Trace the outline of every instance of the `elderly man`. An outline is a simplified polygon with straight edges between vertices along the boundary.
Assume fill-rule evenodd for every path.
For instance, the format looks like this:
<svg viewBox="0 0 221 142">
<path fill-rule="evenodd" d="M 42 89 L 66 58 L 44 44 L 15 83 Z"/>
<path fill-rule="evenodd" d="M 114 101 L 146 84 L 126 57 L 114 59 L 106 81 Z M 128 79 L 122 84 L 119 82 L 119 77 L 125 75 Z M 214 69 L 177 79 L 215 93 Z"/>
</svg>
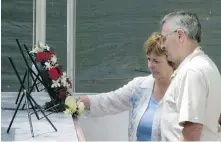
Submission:
<svg viewBox="0 0 221 142">
<path fill-rule="evenodd" d="M 218 120 L 221 109 L 221 77 L 217 67 L 213 61 L 204 53 L 199 45 L 201 38 L 201 25 L 196 15 L 188 12 L 177 11 L 179 12 L 170 13 L 163 18 L 161 22 L 162 29 L 161 33 L 165 36 L 165 42 L 163 47 L 168 52 L 168 60 L 175 62 L 178 66 L 171 77 L 172 81 L 165 95 L 162 111 L 161 126 L 162 140 L 177 141 L 179 140 L 184 141 L 195 141 L 199 140 L 206 141 L 218 140 Z"/>
</svg>

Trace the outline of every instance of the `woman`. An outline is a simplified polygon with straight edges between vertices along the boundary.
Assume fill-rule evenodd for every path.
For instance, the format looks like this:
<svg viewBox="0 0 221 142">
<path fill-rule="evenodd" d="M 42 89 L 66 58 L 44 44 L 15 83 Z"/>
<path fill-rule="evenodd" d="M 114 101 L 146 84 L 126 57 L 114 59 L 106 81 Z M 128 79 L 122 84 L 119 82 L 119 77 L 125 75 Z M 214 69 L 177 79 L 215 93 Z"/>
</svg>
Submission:
<svg viewBox="0 0 221 142">
<path fill-rule="evenodd" d="M 144 47 L 147 57 L 147 61 L 148 67 L 152 74 L 148 76 L 144 77 L 137 77 L 121 88 L 111 92 L 98 94 L 99 95 L 81 96 L 80 99 L 83 103 L 84 101 L 85 106 L 88 111 L 88 116 L 102 116 L 119 113 L 129 109 L 129 124 L 128 135 L 130 141 L 143 141 L 160 140 L 160 130 L 158 122 L 160 110 L 159 103 L 163 97 L 170 83 L 170 77 L 173 72 L 173 64 L 167 61 L 166 53 L 162 50 L 161 46 L 163 43 L 163 36 L 157 33 L 153 33 L 145 43 Z"/>
</svg>

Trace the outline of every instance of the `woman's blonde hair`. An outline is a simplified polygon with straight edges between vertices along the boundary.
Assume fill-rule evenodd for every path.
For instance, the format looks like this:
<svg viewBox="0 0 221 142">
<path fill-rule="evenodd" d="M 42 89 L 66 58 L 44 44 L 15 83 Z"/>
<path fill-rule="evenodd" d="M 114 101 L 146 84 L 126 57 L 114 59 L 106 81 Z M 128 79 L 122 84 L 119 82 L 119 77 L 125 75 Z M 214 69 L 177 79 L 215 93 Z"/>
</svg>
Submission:
<svg viewBox="0 0 221 142">
<path fill-rule="evenodd" d="M 144 49 L 146 54 L 148 54 L 152 52 L 153 53 L 157 55 L 157 56 L 166 55 L 165 49 L 164 51 L 162 48 L 162 44 L 163 46 L 164 39 L 163 35 L 159 34 L 161 33 L 155 32 L 151 34 L 151 35 L 144 44 Z"/>
<path fill-rule="evenodd" d="M 163 42 L 165 41 L 165 37 L 161 34 L 157 32 L 153 32 L 155 33 L 152 33 L 150 37 L 148 39 L 144 44 L 144 49 L 146 54 L 153 53 L 158 56 L 162 56 L 163 55 L 167 56 L 166 52 L 162 46 L 163 46 Z M 169 61 L 168 60 L 168 64 L 174 68 L 175 70 L 176 66 L 173 62 Z"/>
</svg>

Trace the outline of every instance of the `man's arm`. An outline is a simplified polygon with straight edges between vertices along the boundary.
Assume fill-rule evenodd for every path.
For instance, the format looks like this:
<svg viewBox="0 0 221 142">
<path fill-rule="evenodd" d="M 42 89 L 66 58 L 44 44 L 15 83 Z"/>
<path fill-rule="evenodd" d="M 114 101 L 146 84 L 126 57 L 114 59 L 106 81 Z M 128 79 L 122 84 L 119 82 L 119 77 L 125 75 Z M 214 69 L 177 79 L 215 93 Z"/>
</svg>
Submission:
<svg viewBox="0 0 221 142">
<path fill-rule="evenodd" d="M 221 137 L 221 113 L 218 121 L 219 124 L 218 131 L 220 135 L 220 139 Z"/>
<path fill-rule="evenodd" d="M 221 127 L 221 113 L 218 121 L 218 122 Z"/>
<path fill-rule="evenodd" d="M 200 140 L 201 133 L 203 128 L 203 125 L 205 121 L 206 109 L 207 95 L 208 91 L 208 87 L 205 79 L 199 72 L 191 70 L 190 69 L 187 73 L 184 83 L 184 88 L 180 102 L 180 106 L 179 111 L 180 112 L 179 117 L 179 125 L 183 127 L 182 134 L 182 138 L 181 136 L 180 140 L 185 141 L 196 141 Z"/>
<path fill-rule="evenodd" d="M 182 136 L 180 140 L 181 141 L 199 141 L 200 139 L 201 134 L 203 127 L 203 125 L 198 123 L 186 122 L 183 124 L 184 127 L 182 131 Z"/>
</svg>

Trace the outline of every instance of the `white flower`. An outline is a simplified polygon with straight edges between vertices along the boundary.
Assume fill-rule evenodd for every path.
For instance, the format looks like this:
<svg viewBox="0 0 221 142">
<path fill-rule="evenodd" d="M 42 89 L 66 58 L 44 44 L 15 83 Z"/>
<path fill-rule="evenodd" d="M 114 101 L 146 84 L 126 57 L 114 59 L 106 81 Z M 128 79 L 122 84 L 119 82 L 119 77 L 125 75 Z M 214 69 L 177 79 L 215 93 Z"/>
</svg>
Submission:
<svg viewBox="0 0 221 142">
<path fill-rule="evenodd" d="M 66 72 L 63 72 L 63 73 L 62 77 L 66 78 Z"/>
<path fill-rule="evenodd" d="M 61 80 L 57 79 L 56 81 L 54 80 L 51 81 L 53 82 L 51 86 L 52 88 L 59 87 L 61 86 L 59 82 Z"/>
<path fill-rule="evenodd" d="M 57 60 L 57 58 L 54 54 L 53 56 L 52 54 L 51 61 L 53 65 L 56 64 Z"/>
<path fill-rule="evenodd" d="M 51 68 L 51 66 L 49 62 L 45 62 L 45 67 L 47 70 Z"/>
<path fill-rule="evenodd" d="M 67 79 L 66 72 L 63 72 L 63 75 L 61 77 L 61 82 L 62 86 L 67 87 L 69 87 L 70 86 L 67 81 Z"/>
<path fill-rule="evenodd" d="M 50 48 L 47 44 L 46 47 L 47 51 L 50 51 Z"/>
<path fill-rule="evenodd" d="M 59 65 L 60 64 L 55 64 L 54 67 L 58 67 Z"/>
<path fill-rule="evenodd" d="M 41 48 L 46 50 L 49 51 L 50 49 L 50 48 L 47 44 L 39 43 L 39 44 Z"/>
<path fill-rule="evenodd" d="M 65 100 L 65 105 L 66 105 L 69 107 L 65 109 L 67 110 L 64 111 L 65 114 L 72 114 L 76 112 L 77 107 L 76 100 L 72 97 L 74 96 L 68 96 Z"/>
<path fill-rule="evenodd" d="M 62 77 L 61 75 L 61 83 L 64 87 L 68 87 L 68 83 L 66 77 L 65 75 L 64 77 L 64 73 Z"/>
<path fill-rule="evenodd" d="M 33 50 L 28 53 L 36 53 L 44 51 L 43 50 L 37 46 L 36 47 L 32 49 Z"/>
</svg>

